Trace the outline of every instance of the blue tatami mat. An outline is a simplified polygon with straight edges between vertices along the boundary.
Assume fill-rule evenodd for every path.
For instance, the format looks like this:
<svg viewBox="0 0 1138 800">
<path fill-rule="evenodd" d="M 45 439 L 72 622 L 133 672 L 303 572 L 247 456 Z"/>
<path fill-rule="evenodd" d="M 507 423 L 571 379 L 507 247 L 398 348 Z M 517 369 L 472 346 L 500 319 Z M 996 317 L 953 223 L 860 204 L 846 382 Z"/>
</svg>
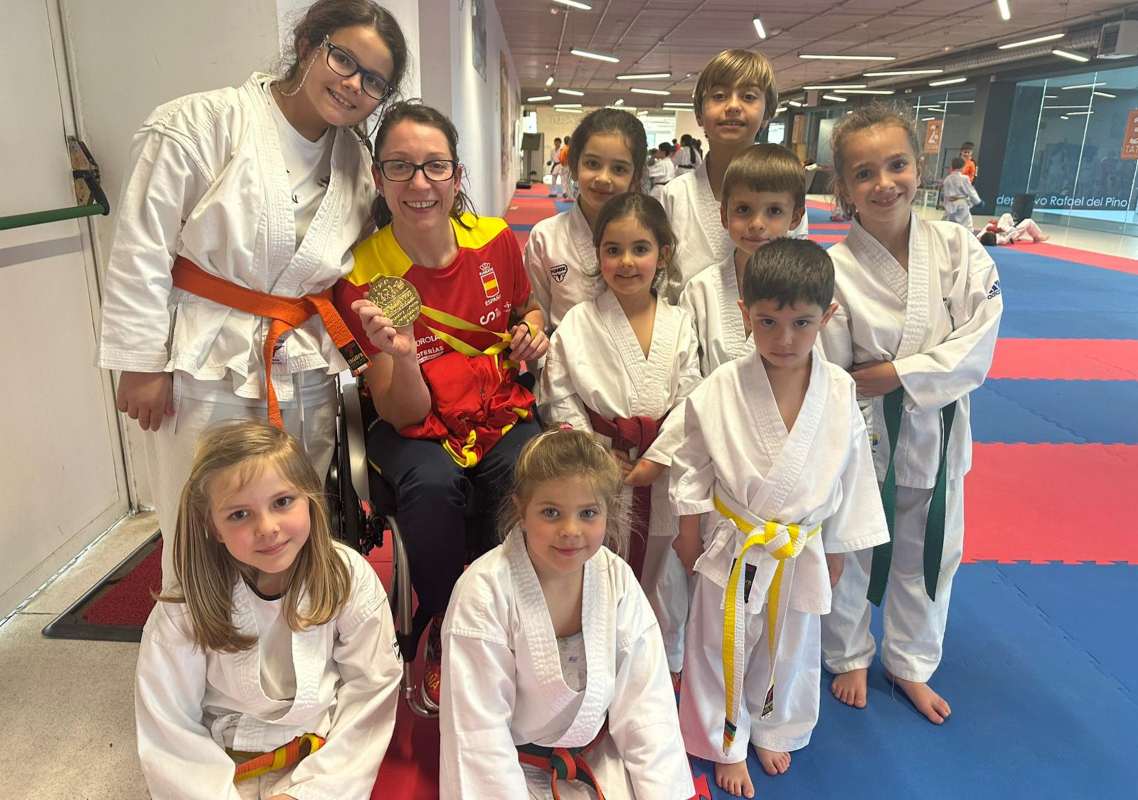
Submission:
<svg viewBox="0 0 1138 800">
<path fill-rule="evenodd" d="M 1011 247 L 988 248 L 1000 271 L 1005 308 L 1000 328 L 1000 336 L 1019 338 L 1101 338 L 1105 339 L 1138 338 L 1138 276 L 1038 255 Z"/>
<path fill-rule="evenodd" d="M 1138 438 L 1138 382 L 1119 381 L 997 380 L 990 380 L 972 394 L 972 425 L 974 441 L 1009 443 L 1080 443 L 1135 444 Z"/>
<path fill-rule="evenodd" d="M 828 694 L 829 676 L 824 676 L 821 719 L 810 746 L 794 754 L 789 773 L 769 779 L 754 762 L 751 771 L 761 800 L 841 797 L 845 800 L 890 800 L 909 797 L 932 800 L 1025 800 L 1083 798 L 1135 798 L 1138 785 L 1138 756 L 1134 721 L 1138 716 L 1138 702 L 1132 688 L 1114 677 L 1114 670 L 1132 666 L 1138 659 L 1138 646 L 1133 623 L 1138 567 L 1054 566 L 1015 567 L 975 564 L 962 566 L 955 581 L 944 660 L 933 683 L 951 702 L 954 714 L 944 726 L 931 726 L 898 692 L 892 696 L 879 662 L 871 668 L 869 707 L 863 711 L 845 707 Z M 1110 663 L 1102 663 L 1101 642 L 1110 641 Z M 716 788 L 715 798 L 729 797 Z"/>
</svg>

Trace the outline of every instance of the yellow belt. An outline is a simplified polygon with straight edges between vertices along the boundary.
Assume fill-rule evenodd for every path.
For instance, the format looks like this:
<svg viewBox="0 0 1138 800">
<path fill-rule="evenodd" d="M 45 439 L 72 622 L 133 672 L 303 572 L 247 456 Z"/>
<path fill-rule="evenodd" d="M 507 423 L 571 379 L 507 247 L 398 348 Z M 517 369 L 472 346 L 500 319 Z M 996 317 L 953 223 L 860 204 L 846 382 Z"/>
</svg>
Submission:
<svg viewBox="0 0 1138 800">
<path fill-rule="evenodd" d="M 770 664 L 766 699 L 761 717 L 769 716 L 773 709 L 773 687 L 776 655 L 789 592 L 783 592 L 781 585 L 785 560 L 798 557 L 809 539 L 821 533 L 820 525 L 804 533 L 798 524 L 784 525 L 776 521 L 750 520 L 746 512 L 733 510 L 716 492 L 713 499 L 716 510 L 747 537 L 733 563 L 725 593 L 722 655 L 725 686 L 725 719 L 722 751 L 727 754 L 735 738 L 745 665 L 741 648 L 744 639 L 743 620 L 738 611 L 745 605 L 739 578 L 743 571 L 744 555 L 753 547 L 760 547 L 778 562 L 766 596 L 767 616 L 767 634 Z"/>
</svg>

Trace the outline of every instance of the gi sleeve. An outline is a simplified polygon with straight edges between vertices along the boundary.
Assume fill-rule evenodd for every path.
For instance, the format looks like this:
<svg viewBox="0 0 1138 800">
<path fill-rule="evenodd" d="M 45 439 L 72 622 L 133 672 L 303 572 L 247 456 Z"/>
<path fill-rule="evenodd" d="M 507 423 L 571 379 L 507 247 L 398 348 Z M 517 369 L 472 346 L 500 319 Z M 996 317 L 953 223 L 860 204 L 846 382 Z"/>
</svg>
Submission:
<svg viewBox="0 0 1138 800">
<path fill-rule="evenodd" d="M 835 301 L 839 303 L 837 310 L 821 331 L 819 341 L 826 360 L 844 369 L 848 370 L 853 365 L 853 347 L 850 317 L 844 305 L 835 294 Z"/>
<path fill-rule="evenodd" d="M 539 412 L 543 420 L 548 424 L 566 423 L 578 430 L 593 432 L 585 405 L 578 393 L 570 367 L 570 355 L 567 350 L 565 334 L 573 329 L 572 319 L 568 314 L 558 329 L 553 333 L 538 387 Z"/>
<path fill-rule="evenodd" d="M 212 185 L 212 173 L 201 155 L 192 152 L 181 139 L 168 135 L 158 123 L 145 125 L 134 138 L 129 160 L 131 164 L 118 209 L 118 220 L 104 282 L 98 363 L 101 368 L 158 373 L 166 369 L 171 318 L 168 302 L 172 287 L 171 271 L 183 222 Z"/>
<path fill-rule="evenodd" d="M 646 597 L 629 569 L 623 596 L 618 606 L 616 677 L 608 717 L 609 731 L 633 784 L 634 796 L 639 800 L 687 800 L 696 794 L 679 726 L 677 709 L 660 631 Z"/>
<path fill-rule="evenodd" d="M 186 606 L 159 602 L 152 611 L 143 631 L 135 680 L 136 729 L 140 762 L 151 797 L 155 800 L 241 800 L 234 783 L 235 764 L 222 747 L 217 744 L 204 724 L 202 705 L 206 690 L 207 655 L 193 641 Z"/>
<path fill-rule="evenodd" d="M 1003 308 L 999 279 L 995 264 L 979 241 L 967 231 L 960 229 L 947 244 L 954 263 L 961 265 L 955 272 L 947 307 L 953 321 L 953 330 L 945 340 L 926 351 L 892 361 L 906 394 L 905 402 L 908 410 L 926 411 L 939 409 L 978 388 L 983 382 L 991 365 Z"/>
<path fill-rule="evenodd" d="M 856 400 L 855 389 L 851 382 L 848 401 L 848 411 L 850 419 L 850 440 L 846 463 L 840 478 L 842 497 L 839 507 L 822 526 L 823 549 L 828 553 L 847 552 L 869 548 L 889 541 L 889 537 L 869 441 L 863 416 Z"/>
<path fill-rule="evenodd" d="M 544 237 L 538 232 L 536 236 L 532 231 L 523 253 L 523 260 L 524 268 L 530 282 L 534 296 L 545 314 L 547 331 L 553 328 L 552 315 L 552 297 L 551 280 L 545 254 Z"/>
<path fill-rule="evenodd" d="M 673 453 L 670 471 L 669 498 L 676 514 L 681 516 L 698 515 L 714 510 L 713 494 L 715 481 L 715 473 L 708 449 L 696 403 L 703 397 L 706 384 L 701 386 L 685 400 L 682 408 L 683 416 L 683 440 Z"/>
<path fill-rule="evenodd" d="M 391 738 L 395 722 L 402 665 L 395 637 L 393 621 L 386 595 L 373 569 L 355 553 L 346 556 L 352 572 L 352 592 L 348 602 L 335 621 L 336 635 L 332 655 L 340 676 L 335 698 L 335 708 L 324 746 L 301 762 L 292 772 L 290 787 L 283 792 L 299 800 L 339 800 L 369 797 Z"/>
<path fill-rule="evenodd" d="M 700 367 L 698 341 L 688 314 L 682 313 L 679 329 L 678 341 L 675 351 L 676 388 L 672 407 L 651 446 L 642 456 L 649 460 L 668 467 L 671 463 L 673 454 L 683 438 L 683 404 L 686 398 L 702 380 Z M 667 421 L 678 415 L 680 424 L 667 425 Z"/>
<path fill-rule="evenodd" d="M 509 646 L 501 615 L 505 612 L 467 591 L 461 578 L 454 592 L 443 628 L 442 689 L 440 701 L 440 797 L 444 800 L 496 800 L 529 797 L 510 727 L 514 712 L 516 693 L 516 658 Z"/>
</svg>

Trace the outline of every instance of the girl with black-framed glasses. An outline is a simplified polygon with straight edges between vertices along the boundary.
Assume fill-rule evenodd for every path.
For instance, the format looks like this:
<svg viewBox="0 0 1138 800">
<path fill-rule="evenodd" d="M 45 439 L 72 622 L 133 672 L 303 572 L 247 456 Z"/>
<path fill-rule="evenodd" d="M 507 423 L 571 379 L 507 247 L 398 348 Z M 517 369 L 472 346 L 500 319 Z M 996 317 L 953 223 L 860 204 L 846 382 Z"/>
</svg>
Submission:
<svg viewBox="0 0 1138 800">
<path fill-rule="evenodd" d="M 144 429 L 144 466 L 164 537 L 162 583 L 167 596 L 180 590 L 171 545 L 182 490 L 200 432 L 216 422 L 234 418 L 268 418 L 298 438 L 318 472 L 326 471 L 332 455 L 337 404 L 335 378 L 353 354 L 350 341 L 334 341 L 316 310 L 324 294 L 351 262 L 349 251 L 364 230 L 375 194 L 370 157 L 358 129 L 400 86 L 409 59 L 406 41 L 394 16 L 371 0 L 316 0 L 293 30 L 294 59 L 283 75 L 254 73 L 242 86 L 182 96 L 155 109 L 134 138 L 104 288 L 98 364 L 117 373 L 117 406 Z M 241 731 L 257 731 L 234 748 L 250 752 L 253 739 L 273 749 L 280 728 L 257 716 L 256 669 L 232 723 L 218 720 L 212 731 L 220 758 L 192 759 L 198 772 L 188 775 L 166 773 L 189 752 L 166 753 L 165 744 L 180 741 L 173 732 L 138 730 L 146 777 L 154 796 L 185 795 L 190 782 L 215 798 L 225 791 L 206 789 L 232 781 L 233 763 L 220 748 L 229 745 L 239 716 Z M 336 773 L 335 785 L 320 791 L 343 798 L 367 798 L 383 751 L 371 737 L 365 746 L 332 749 L 316 757 L 305 771 Z M 274 322 L 281 299 L 313 314 L 303 322 Z M 263 666 L 270 670 L 293 670 L 287 659 Z M 286 772 L 277 790 L 263 795 L 288 794 Z M 361 766 L 371 770 L 366 788 L 362 786 Z M 336 753 L 351 752 L 352 763 Z"/>
</svg>

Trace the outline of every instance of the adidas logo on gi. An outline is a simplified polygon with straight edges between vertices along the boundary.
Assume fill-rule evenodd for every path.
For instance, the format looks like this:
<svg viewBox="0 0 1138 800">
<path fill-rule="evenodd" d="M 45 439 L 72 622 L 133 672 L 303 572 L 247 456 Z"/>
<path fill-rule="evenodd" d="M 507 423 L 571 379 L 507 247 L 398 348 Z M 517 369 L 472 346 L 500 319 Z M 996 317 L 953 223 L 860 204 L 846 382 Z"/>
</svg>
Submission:
<svg viewBox="0 0 1138 800">
<path fill-rule="evenodd" d="M 993 284 L 987 295 L 986 299 L 991 299 L 997 296 L 1001 295 L 1001 291 L 999 279 L 993 283 Z"/>
</svg>

